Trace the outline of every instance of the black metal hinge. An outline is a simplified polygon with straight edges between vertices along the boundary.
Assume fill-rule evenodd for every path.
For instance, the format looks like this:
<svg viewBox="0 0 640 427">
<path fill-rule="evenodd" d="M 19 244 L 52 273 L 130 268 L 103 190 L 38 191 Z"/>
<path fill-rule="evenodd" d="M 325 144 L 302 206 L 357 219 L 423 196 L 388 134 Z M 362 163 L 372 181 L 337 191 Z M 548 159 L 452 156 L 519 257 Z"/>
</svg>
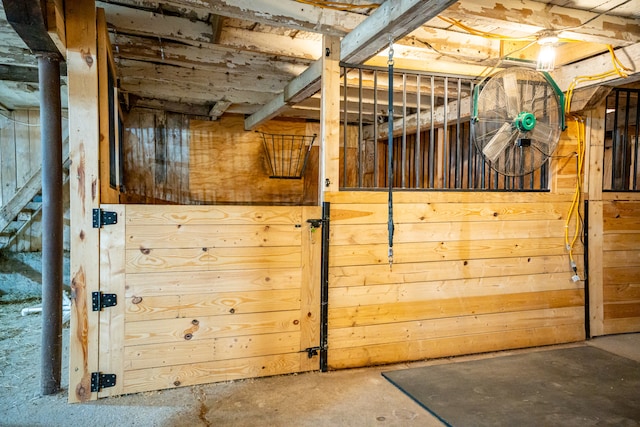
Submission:
<svg viewBox="0 0 640 427">
<path fill-rule="evenodd" d="M 105 211 L 98 208 L 93 208 L 93 228 L 101 228 L 105 225 L 110 225 L 117 224 L 117 213 L 110 211 Z"/>
<path fill-rule="evenodd" d="M 116 374 L 103 374 L 99 372 L 93 372 L 91 375 L 91 392 L 98 392 L 105 388 L 114 387 L 116 384 Z"/>
<path fill-rule="evenodd" d="M 92 293 L 92 311 L 101 311 L 103 308 L 117 306 L 117 294 L 104 294 L 101 292 L 97 291 Z"/>
</svg>

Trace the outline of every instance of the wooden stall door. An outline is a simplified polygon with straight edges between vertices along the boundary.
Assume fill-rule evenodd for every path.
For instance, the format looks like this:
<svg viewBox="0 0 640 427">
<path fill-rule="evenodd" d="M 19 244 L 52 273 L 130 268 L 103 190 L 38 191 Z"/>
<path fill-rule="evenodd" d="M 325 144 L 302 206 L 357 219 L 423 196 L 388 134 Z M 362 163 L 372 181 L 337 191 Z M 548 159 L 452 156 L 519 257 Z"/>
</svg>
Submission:
<svg viewBox="0 0 640 427">
<path fill-rule="evenodd" d="M 100 235 L 100 292 L 116 294 L 118 304 L 101 310 L 99 325 L 99 370 L 102 375 L 116 374 L 116 385 L 101 389 L 97 397 L 246 378 L 292 373 L 319 369 L 318 356 L 309 357 L 306 348 L 319 346 L 321 231 L 313 228 L 307 219 L 321 218 L 321 207 L 102 205 L 103 210 L 118 214 L 118 224 L 103 226 Z"/>
</svg>

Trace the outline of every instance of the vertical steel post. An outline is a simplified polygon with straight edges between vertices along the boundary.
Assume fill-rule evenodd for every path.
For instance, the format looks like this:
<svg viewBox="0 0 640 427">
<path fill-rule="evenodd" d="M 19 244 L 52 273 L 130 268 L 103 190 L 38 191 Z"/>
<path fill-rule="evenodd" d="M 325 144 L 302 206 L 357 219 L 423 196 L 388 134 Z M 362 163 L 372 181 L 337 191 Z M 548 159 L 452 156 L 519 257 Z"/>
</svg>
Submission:
<svg viewBox="0 0 640 427">
<path fill-rule="evenodd" d="M 358 106 L 358 127 L 357 160 L 357 188 L 361 189 L 363 186 L 363 174 L 365 165 L 365 161 L 363 153 L 363 83 L 363 73 L 362 68 L 358 68 L 358 79 L 359 83 L 358 90 L 359 95 Z"/>
<path fill-rule="evenodd" d="M 420 120 L 421 108 L 421 78 L 420 74 L 416 74 L 416 122 L 417 124 L 414 154 L 415 160 L 414 159 L 415 169 L 415 188 L 421 188 L 424 181 L 424 171 L 422 167 L 421 132 L 421 124 Z"/>
<path fill-rule="evenodd" d="M 617 183 L 617 163 L 619 147 L 618 148 L 619 133 L 618 124 L 619 102 L 619 98 L 620 92 L 616 89 L 615 94 L 614 116 L 612 134 L 612 151 L 611 174 L 611 187 L 607 190 L 623 190 Z"/>
<path fill-rule="evenodd" d="M 636 105 L 635 128 L 635 135 L 633 148 L 634 152 L 633 156 L 633 180 L 631 190 L 635 191 L 638 190 L 637 180 L 638 170 L 638 166 L 639 156 L 638 156 L 640 141 L 639 137 L 640 133 L 640 128 L 637 123 L 640 123 L 640 109 L 636 107 L 638 106 L 638 99 L 640 96 L 640 92 L 637 92 L 635 97 L 636 99 Z"/>
<path fill-rule="evenodd" d="M 343 181 L 341 186 L 345 187 L 349 187 L 348 178 L 348 132 L 348 126 L 349 122 L 348 113 L 349 107 L 348 102 L 348 71 L 349 71 L 346 67 L 342 67 L 343 73 L 343 86 L 344 90 L 343 99 L 343 166 L 342 164 Z"/>
<path fill-rule="evenodd" d="M 37 54 L 39 74 L 42 167 L 42 315 L 41 378 L 41 391 L 44 396 L 60 391 L 62 340 L 62 292 L 63 270 L 63 202 L 62 179 L 62 144 L 60 82 L 60 58 L 58 54 Z"/>
<path fill-rule="evenodd" d="M 328 305 L 329 283 L 329 265 L 330 213 L 330 202 L 323 202 L 322 207 L 322 232 L 321 255 L 321 290 L 320 297 L 321 301 L 320 314 L 320 369 L 322 373 L 328 371 Z"/>
<path fill-rule="evenodd" d="M 379 163 L 378 140 L 378 114 L 377 110 L 378 106 L 378 94 L 377 96 L 378 88 L 378 74 L 377 70 L 374 70 L 373 75 L 374 80 L 373 87 L 374 104 L 373 111 L 374 109 L 373 124 L 373 129 L 374 135 L 373 139 L 374 143 L 373 150 L 374 148 L 374 187 L 380 187 L 379 178 L 379 169 L 378 165 Z"/>
<path fill-rule="evenodd" d="M 407 165 L 407 137 L 406 118 L 407 112 L 406 108 L 407 100 L 407 75 L 404 71 L 402 74 L 402 127 L 401 150 L 401 182 L 400 184 L 403 189 L 406 188 Z"/>
<path fill-rule="evenodd" d="M 429 164 L 428 168 L 429 174 L 428 188 L 434 189 L 435 171 L 436 164 L 435 155 L 435 143 L 436 145 L 435 136 L 434 122 L 435 100 L 435 80 L 434 76 L 430 76 L 430 110 L 429 112 L 430 116 L 429 147 L 429 151 L 428 158 Z"/>
<path fill-rule="evenodd" d="M 449 178 L 450 170 L 449 166 L 450 156 L 449 144 L 448 115 L 448 77 L 445 76 L 443 80 L 444 88 L 443 113 L 443 163 L 442 167 L 443 173 L 443 188 L 448 190 L 449 186 Z"/>
</svg>

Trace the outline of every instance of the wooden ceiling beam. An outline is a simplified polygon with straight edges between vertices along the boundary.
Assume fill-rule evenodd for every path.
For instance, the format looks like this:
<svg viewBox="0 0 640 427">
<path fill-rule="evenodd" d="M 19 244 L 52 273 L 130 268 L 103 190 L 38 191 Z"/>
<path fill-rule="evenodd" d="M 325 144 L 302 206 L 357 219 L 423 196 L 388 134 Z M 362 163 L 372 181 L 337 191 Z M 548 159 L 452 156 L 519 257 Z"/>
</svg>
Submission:
<svg viewBox="0 0 640 427">
<path fill-rule="evenodd" d="M 136 35 L 157 39 L 159 45 L 170 40 L 188 44 L 198 47 L 219 44 L 240 50 L 260 53 L 264 55 L 273 55 L 314 60 L 319 57 L 321 48 L 321 38 L 309 32 L 294 38 L 284 35 L 267 32 L 251 31 L 243 28 L 225 27 L 222 23 L 224 18 L 219 15 L 211 15 L 210 22 L 189 19 L 177 16 L 171 16 L 143 9 L 133 8 L 106 2 L 98 1 L 97 5 L 105 9 L 109 26 L 116 34 Z"/>
<path fill-rule="evenodd" d="M 53 41 L 49 33 L 49 28 L 47 24 L 47 15 L 46 4 L 38 0 L 2 0 L 4 11 L 7 21 L 29 48 L 32 51 L 36 53 L 53 53 L 63 57 L 57 45 Z"/>
<path fill-rule="evenodd" d="M 25 48 L 16 47 L 0 44 L 0 63 L 6 65 L 22 67 L 30 67 L 37 68 L 38 66 L 36 57 L 27 49 Z"/>
<path fill-rule="evenodd" d="M 130 78 L 146 79 L 161 84 L 169 83 L 176 81 L 203 88 L 208 88 L 210 92 L 222 86 L 232 86 L 240 88 L 250 88 L 262 92 L 274 94 L 280 92 L 289 81 L 286 77 L 276 77 L 272 75 L 248 74 L 231 70 L 225 72 L 195 69 L 162 64 L 124 59 L 119 61 L 119 70 L 122 76 Z"/>
<path fill-rule="evenodd" d="M 96 6 L 104 9 L 106 14 L 108 26 L 114 29 L 119 33 L 139 35 L 156 38 L 160 40 L 176 40 L 197 46 L 202 43 L 215 44 L 215 36 L 212 26 L 207 22 L 197 20 L 193 21 L 177 16 L 172 16 L 146 10 L 133 8 L 102 1 L 96 1 Z"/>
<path fill-rule="evenodd" d="M 136 108 L 146 108 L 177 113 L 206 117 L 209 113 L 210 109 L 210 104 L 204 103 L 196 103 L 174 102 L 153 98 L 145 98 L 130 94 L 129 97 L 129 109 Z"/>
<path fill-rule="evenodd" d="M 166 3 L 187 6 L 197 4 L 204 7 L 214 13 L 229 17 L 257 22 L 264 24 L 339 36 L 344 36 L 363 21 L 367 17 L 358 13 L 337 11 L 332 9 L 318 7 L 289 0 L 171 0 Z"/>
<path fill-rule="evenodd" d="M 7 81 L 12 81 L 30 83 L 39 83 L 38 72 L 38 68 L 27 67 L 23 67 L 4 65 L 0 65 L 0 80 Z"/>
<path fill-rule="evenodd" d="M 340 60 L 344 62 L 360 64 L 376 54 L 389 45 L 389 36 L 394 41 L 400 39 L 422 25 L 425 21 L 434 17 L 453 4 L 456 0 L 427 0 L 423 1 L 407 0 L 387 0 L 361 24 L 343 38 L 341 44 Z"/>
<path fill-rule="evenodd" d="M 340 61 L 359 63 L 373 56 L 389 43 L 389 35 L 393 40 L 403 37 L 420 26 L 425 21 L 435 16 L 456 0 L 386 0 L 376 11 L 345 37 L 341 41 Z M 250 130 L 284 110 L 290 105 L 304 98 L 300 95 L 303 91 L 305 96 L 316 93 L 320 88 L 321 68 L 318 60 L 309 70 L 296 78 L 286 87 L 284 93 L 275 98 L 268 104 L 245 120 L 245 129 Z M 291 88 L 302 88 L 297 92 Z"/>
<path fill-rule="evenodd" d="M 184 13 L 192 12 L 200 15 L 208 13 L 265 24 L 331 35 L 344 36 L 363 21 L 367 16 L 358 13 L 338 11 L 300 3 L 292 0 L 126 0 L 127 4 L 145 9 L 154 8 L 160 10 L 160 6 L 180 10 Z"/>
<path fill-rule="evenodd" d="M 182 81 L 164 82 L 162 84 L 142 78 L 125 76 L 121 80 L 121 92 L 132 94 L 146 98 L 155 98 L 161 100 L 199 104 L 206 103 L 212 104 L 219 100 L 224 99 L 233 103 L 262 105 L 267 103 L 273 96 L 273 94 L 249 89 L 239 89 L 228 86 L 217 87 L 213 96 L 209 87 L 190 83 Z"/>
<path fill-rule="evenodd" d="M 551 73 L 552 77 L 563 92 L 567 90 L 576 76 L 593 76 L 613 70 L 612 61 L 610 53 L 606 53 L 568 65 L 559 68 Z M 630 80 L 640 78 L 640 42 L 633 45 L 615 50 L 616 56 L 624 65 L 632 70 L 629 74 Z M 610 85 L 623 84 L 627 80 L 615 74 L 605 78 L 596 80 L 587 80 L 578 84 L 576 88 L 586 87 L 594 85 L 601 85 L 605 83 Z"/>
<path fill-rule="evenodd" d="M 517 2 L 501 0 L 461 0 L 446 10 L 442 12 L 443 16 L 459 20 L 472 26 L 477 25 L 491 25 L 495 27 L 511 29 L 521 34 L 532 35 L 541 30 L 550 30 L 559 31 L 560 36 L 564 38 L 596 43 L 630 44 L 640 42 L 640 22 L 636 19 L 614 16 L 605 14 L 600 16 L 596 13 L 577 9 L 553 5 L 531 0 L 518 0 Z"/>
<path fill-rule="evenodd" d="M 314 60 L 318 59 L 321 53 L 321 48 L 322 42 L 320 37 L 312 33 L 308 33 L 298 32 L 295 38 L 287 35 L 273 34 L 275 33 L 253 31 L 245 29 L 233 27 L 226 27 L 222 29 L 219 43 L 225 46 L 240 50 L 261 53 L 267 55 L 276 55 L 280 57 L 300 58 L 301 59 Z"/>
<path fill-rule="evenodd" d="M 114 56 L 118 59 L 130 59 L 207 70 L 229 72 L 286 77 L 290 79 L 299 74 L 311 63 L 307 60 L 297 59 L 287 60 L 283 58 L 275 58 L 252 53 L 244 52 L 218 45 L 204 45 L 200 47 L 191 46 L 173 42 L 164 42 L 160 44 L 157 40 L 136 36 L 130 36 L 118 34 L 111 34 L 111 42 L 114 49 Z"/>
<path fill-rule="evenodd" d="M 208 114 L 210 116 L 211 120 L 217 120 L 232 104 L 230 101 L 222 100 L 216 102 L 210 110 Z"/>
</svg>

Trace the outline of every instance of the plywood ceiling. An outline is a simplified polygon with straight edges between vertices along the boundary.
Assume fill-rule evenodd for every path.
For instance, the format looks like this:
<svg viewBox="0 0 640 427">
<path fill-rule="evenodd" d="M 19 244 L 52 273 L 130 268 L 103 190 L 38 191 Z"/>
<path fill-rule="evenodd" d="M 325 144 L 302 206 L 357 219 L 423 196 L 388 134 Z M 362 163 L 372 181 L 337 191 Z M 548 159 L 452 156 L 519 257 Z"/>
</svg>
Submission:
<svg viewBox="0 0 640 427">
<path fill-rule="evenodd" d="M 337 10 L 310 4 L 324 2 L 317 0 L 96 0 L 96 6 L 105 9 L 123 100 L 128 106 L 143 105 L 216 116 L 225 112 L 252 115 L 283 91 L 284 87 L 321 56 L 322 34 L 344 36 L 366 21 L 383 0 L 346 0 L 341 2 L 355 7 L 348 10 Z M 496 39 L 480 32 L 509 37 L 530 38 L 545 30 L 554 30 L 564 39 L 572 39 L 558 46 L 557 78 L 567 80 L 573 75 L 592 73 L 590 60 L 599 57 L 607 63 L 607 43 L 620 50 L 620 59 L 628 64 L 638 63 L 640 40 L 640 0 L 562 0 L 544 1 L 522 0 L 463 0 L 453 4 L 396 42 L 396 67 L 478 76 L 497 66 L 509 66 L 499 60 L 507 54 L 523 60 L 535 59 L 537 47 L 531 40 L 517 41 Z M 35 58 L 7 23 L 4 12 L 0 10 L 0 108 L 11 109 L 36 106 L 38 88 Z M 317 109 L 291 106 L 282 115 L 319 118 Z M 369 59 L 366 63 L 384 66 L 387 59 L 384 52 Z M 636 69 L 628 81 L 638 80 L 639 73 Z"/>
</svg>

